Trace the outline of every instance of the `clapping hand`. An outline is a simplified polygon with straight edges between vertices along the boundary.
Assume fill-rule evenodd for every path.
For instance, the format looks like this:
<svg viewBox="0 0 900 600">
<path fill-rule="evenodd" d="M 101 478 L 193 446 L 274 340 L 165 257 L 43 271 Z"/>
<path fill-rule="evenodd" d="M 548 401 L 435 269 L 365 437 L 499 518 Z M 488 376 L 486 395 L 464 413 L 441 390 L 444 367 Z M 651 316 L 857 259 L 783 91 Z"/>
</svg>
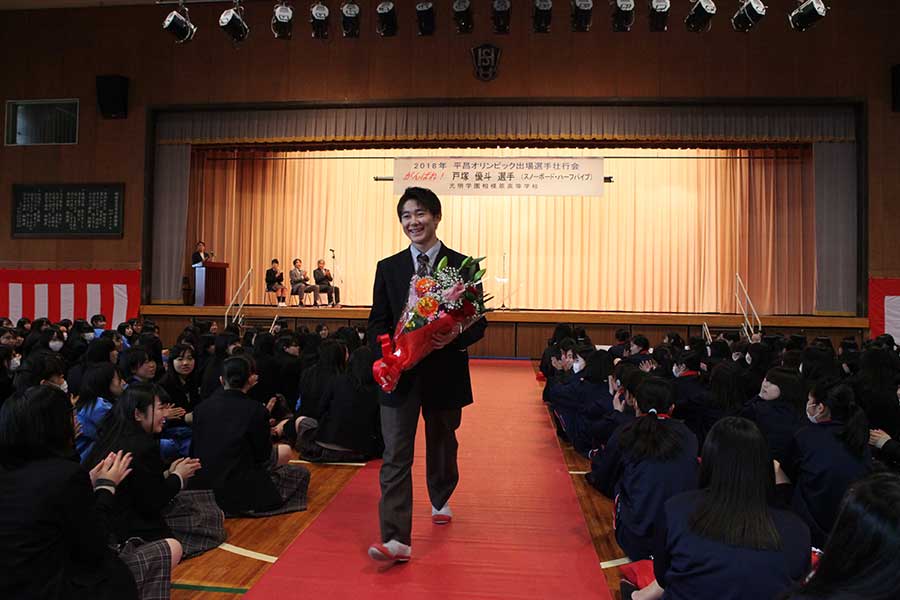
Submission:
<svg viewBox="0 0 900 600">
<path fill-rule="evenodd" d="M 117 486 L 131 471 L 130 465 L 132 461 L 132 454 L 119 450 L 118 452 L 109 454 L 104 460 L 99 462 L 89 473 L 91 479 L 92 485 L 96 485 L 96 482 L 101 479 L 112 481 Z"/>
<path fill-rule="evenodd" d="M 179 475 L 184 483 L 193 476 L 201 467 L 200 459 L 195 458 L 178 458 L 170 464 L 169 472 Z"/>
<path fill-rule="evenodd" d="M 892 439 L 891 436 L 882 430 L 878 429 L 872 429 L 869 433 L 869 444 L 879 449 L 881 449 L 886 443 L 888 441 Z"/>
</svg>

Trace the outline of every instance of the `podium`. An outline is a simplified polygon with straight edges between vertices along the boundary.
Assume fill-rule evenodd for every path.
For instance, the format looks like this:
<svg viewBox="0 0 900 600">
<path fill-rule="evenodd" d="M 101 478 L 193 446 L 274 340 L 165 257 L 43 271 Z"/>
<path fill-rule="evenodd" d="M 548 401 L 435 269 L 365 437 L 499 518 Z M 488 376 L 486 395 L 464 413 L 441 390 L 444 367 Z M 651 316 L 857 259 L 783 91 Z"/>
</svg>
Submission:
<svg viewBox="0 0 900 600">
<path fill-rule="evenodd" d="M 228 263 L 206 261 L 203 265 L 194 266 L 195 274 L 195 306 L 226 306 L 226 279 Z"/>
</svg>

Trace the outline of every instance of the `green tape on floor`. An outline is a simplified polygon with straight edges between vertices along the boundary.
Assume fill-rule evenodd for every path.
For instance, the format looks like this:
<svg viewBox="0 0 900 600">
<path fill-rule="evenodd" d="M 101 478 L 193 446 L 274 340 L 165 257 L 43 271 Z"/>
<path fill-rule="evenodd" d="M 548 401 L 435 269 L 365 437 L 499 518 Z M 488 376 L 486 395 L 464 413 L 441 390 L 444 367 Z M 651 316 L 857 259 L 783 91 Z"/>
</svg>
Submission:
<svg viewBox="0 0 900 600">
<path fill-rule="evenodd" d="M 226 587 L 222 586 L 206 585 L 179 583 L 172 583 L 171 588 L 176 589 L 215 592 L 233 594 L 243 594 L 249 591 L 249 588 Z"/>
</svg>

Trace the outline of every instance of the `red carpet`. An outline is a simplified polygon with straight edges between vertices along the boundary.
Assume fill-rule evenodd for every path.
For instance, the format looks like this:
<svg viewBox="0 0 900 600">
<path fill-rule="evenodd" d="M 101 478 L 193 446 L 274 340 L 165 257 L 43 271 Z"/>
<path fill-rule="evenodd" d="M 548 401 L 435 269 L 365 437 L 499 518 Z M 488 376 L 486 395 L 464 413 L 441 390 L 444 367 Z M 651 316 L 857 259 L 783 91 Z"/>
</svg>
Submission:
<svg viewBox="0 0 900 600">
<path fill-rule="evenodd" d="M 475 404 L 464 409 L 459 436 L 460 483 L 451 500 L 455 520 L 448 526 L 432 525 L 424 475 L 424 432 L 420 421 L 414 476 L 414 514 L 411 562 L 389 568 L 370 560 L 365 552 L 371 543 L 380 541 L 377 515 L 379 462 L 371 463 L 359 472 L 308 529 L 283 554 L 245 597 L 252 599 L 295 598 L 333 600 L 411 599 L 415 598 L 540 599 L 556 597 L 609 599 L 610 596 L 566 467 L 528 361 L 472 361 Z"/>
</svg>

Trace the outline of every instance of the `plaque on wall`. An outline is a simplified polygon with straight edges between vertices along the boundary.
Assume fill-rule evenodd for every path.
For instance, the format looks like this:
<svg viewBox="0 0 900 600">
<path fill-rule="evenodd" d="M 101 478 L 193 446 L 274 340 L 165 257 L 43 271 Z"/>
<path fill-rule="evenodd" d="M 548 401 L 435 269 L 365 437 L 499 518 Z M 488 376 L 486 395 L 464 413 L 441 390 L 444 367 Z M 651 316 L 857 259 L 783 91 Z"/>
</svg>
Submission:
<svg viewBox="0 0 900 600">
<path fill-rule="evenodd" d="M 103 183 L 99 184 L 55 184 L 13 185 L 12 214 L 12 237 L 73 238 L 122 238 L 124 231 L 124 183 Z"/>
</svg>

